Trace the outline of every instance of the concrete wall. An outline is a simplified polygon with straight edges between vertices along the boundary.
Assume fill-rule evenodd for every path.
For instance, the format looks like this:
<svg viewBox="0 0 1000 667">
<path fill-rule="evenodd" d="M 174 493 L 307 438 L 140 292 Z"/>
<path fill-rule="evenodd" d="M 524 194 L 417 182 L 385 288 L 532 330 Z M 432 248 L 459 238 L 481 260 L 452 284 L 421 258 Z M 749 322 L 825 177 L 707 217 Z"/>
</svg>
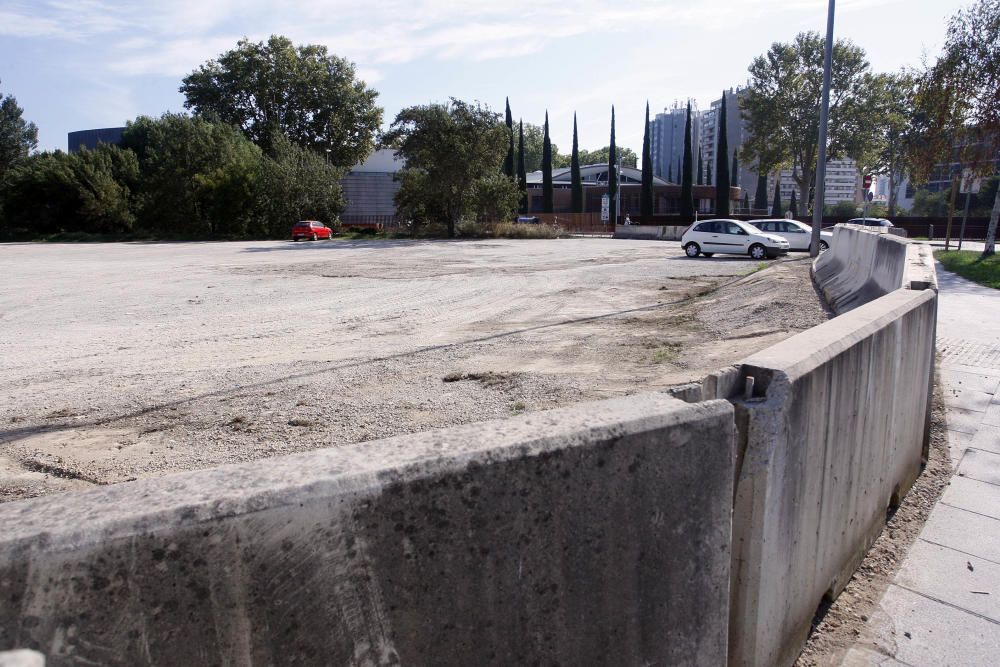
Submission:
<svg viewBox="0 0 1000 667">
<path fill-rule="evenodd" d="M 0 648 L 23 647 L 43 650 L 51 666 L 78 664 L 346 664 L 469 665 L 492 664 L 718 665 L 725 664 L 734 462 L 733 406 L 725 400 L 689 405 L 662 394 L 645 394 L 492 422 L 112 486 L 92 491 L 0 505 Z"/>
<path fill-rule="evenodd" d="M 936 294 L 932 291 L 898 290 L 745 359 L 740 365 L 740 376 L 754 378 L 754 396 L 735 399 L 742 447 L 734 508 L 730 665 L 791 665 L 809 632 L 810 623 L 824 596 L 831 600 L 839 594 L 885 523 L 887 508 L 905 494 L 919 473 L 924 459 L 936 320 Z"/>
<path fill-rule="evenodd" d="M 636 239 L 659 240 L 679 241 L 687 226 L 653 225 L 615 225 L 614 238 Z"/>
</svg>

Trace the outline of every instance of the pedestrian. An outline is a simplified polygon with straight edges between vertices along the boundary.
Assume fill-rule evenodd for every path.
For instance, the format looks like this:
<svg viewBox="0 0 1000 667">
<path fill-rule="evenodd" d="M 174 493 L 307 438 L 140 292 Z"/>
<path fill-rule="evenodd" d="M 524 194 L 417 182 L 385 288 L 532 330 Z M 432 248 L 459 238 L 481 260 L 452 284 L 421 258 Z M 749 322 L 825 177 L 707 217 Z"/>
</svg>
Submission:
<svg viewBox="0 0 1000 667">
<path fill-rule="evenodd" d="M 627 212 L 625 217 L 624 224 L 627 225 L 631 225 L 632 223 L 631 221 L 628 213 Z"/>
</svg>

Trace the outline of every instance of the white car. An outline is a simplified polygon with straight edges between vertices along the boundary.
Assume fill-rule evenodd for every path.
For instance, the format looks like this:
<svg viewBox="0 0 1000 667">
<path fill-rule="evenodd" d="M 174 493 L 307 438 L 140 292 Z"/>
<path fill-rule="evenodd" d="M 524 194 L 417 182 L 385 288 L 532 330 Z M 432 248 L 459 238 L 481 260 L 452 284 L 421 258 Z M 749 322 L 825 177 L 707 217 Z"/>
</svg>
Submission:
<svg viewBox="0 0 1000 667">
<path fill-rule="evenodd" d="M 894 227 L 893 223 L 886 219 L 880 218 L 855 218 L 847 221 L 846 224 L 859 225 L 869 227 L 871 231 L 878 231 L 885 232 Z"/>
<path fill-rule="evenodd" d="M 761 219 L 748 221 L 748 223 L 766 233 L 782 237 L 789 242 L 791 251 L 809 251 L 811 242 L 812 227 L 798 221 L 783 219 Z M 820 251 L 828 250 L 833 241 L 833 233 L 829 231 L 820 231 Z"/>
<path fill-rule="evenodd" d="M 713 219 L 696 222 L 687 229 L 682 236 L 681 245 L 688 257 L 696 257 L 700 254 L 710 257 L 716 253 L 747 254 L 754 259 L 760 260 L 766 257 L 771 258 L 787 254 L 789 247 L 789 242 L 779 236 L 765 233 L 742 221 L 726 219 Z"/>
</svg>

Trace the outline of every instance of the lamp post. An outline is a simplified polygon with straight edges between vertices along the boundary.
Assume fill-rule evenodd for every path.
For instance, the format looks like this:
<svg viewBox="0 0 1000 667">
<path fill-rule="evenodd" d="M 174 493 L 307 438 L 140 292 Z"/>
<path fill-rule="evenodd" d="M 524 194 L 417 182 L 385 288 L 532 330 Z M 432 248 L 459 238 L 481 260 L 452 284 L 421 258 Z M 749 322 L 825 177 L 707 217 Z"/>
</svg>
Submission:
<svg viewBox="0 0 1000 667">
<path fill-rule="evenodd" d="M 823 218 L 826 172 L 827 150 L 827 132 L 832 61 L 834 16 L 835 12 L 835 0 L 829 0 L 828 7 L 827 31 L 825 45 L 823 83 L 821 101 L 818 146 L 818 160 L 816 176 L 816 182 L 810 251 L 810 257 L 817 257 L 819 253 L 820 233 Z"/>
<path fill-rule="evenodd" d="M 329 164 L 329 158 L 331 151 L 331 149 L 325 149 L 325 156 L 326 164 Z"/>
</svg>

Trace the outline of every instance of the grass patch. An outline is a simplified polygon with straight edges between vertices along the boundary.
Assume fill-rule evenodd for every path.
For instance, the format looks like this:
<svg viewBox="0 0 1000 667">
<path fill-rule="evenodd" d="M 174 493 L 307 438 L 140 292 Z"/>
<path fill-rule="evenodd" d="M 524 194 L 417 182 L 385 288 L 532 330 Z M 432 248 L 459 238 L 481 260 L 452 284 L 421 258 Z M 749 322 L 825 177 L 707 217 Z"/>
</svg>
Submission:
<svg viewBox="0 0 1000 667">
<path fill-rule="evenodd" d="M 516 414 L 523 412 L 526 408 L 526 404 L 522 401 L 517 401 L 512 404 L 511 411 Z"/>
<path fill-rule="evenodd" d="M 766 269 L 771 265 L 767 262 L 759 262 L 752 268 L 743 275 L 751 275 L 758 272 L 762 271 Z"/>
<path fill-rule="evenodd" d="M 657 364 L 670 362 L 675 360 L 679 355 L 681 348 L 681 343 L 668 343 L 655 349 L 652 358 L 652 362 Z"/>
<path fill-rule="evenodd" d="M 996 289 L 1000 289 L 1000 256 L 994 255 L 985 259 L 981 259 L 981 253 L 977 251 L 949 251 L 939 250 L 934 253 L 935 258 L 948 270 L 976 283 Z"/>
<path fill-rule="evenodd" d="M 568 236 L 567 232 L 560 226 L 545 224 L 529 224 L 509 222 L 481 223 L 467 222 L 460 222 L 456 228 L 456 235 L 465 238 L 499 238 L 522 239 L 554 239 Z"/>
</svg>

